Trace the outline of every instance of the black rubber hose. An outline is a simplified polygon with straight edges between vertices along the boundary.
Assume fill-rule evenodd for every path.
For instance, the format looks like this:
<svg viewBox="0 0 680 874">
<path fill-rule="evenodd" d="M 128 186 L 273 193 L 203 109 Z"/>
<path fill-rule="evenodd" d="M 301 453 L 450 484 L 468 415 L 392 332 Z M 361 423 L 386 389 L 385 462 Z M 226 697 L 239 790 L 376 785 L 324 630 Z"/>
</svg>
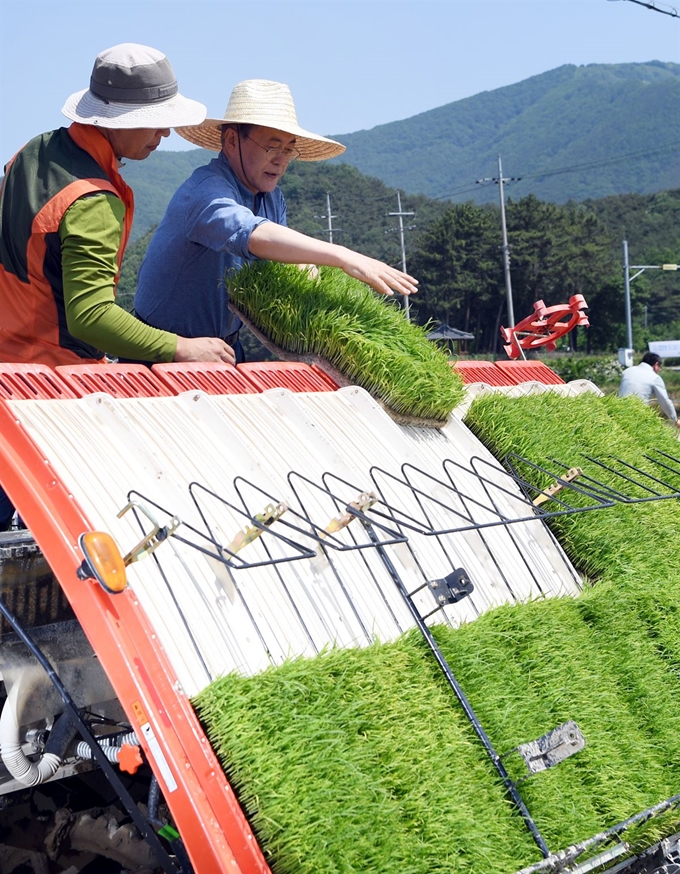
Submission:
<svg viewBox="0 0 680 874">
<path fill-rule="evenodd" d="M 53 753 L 63 760 L 69 747 L 79 733 L 78 727 L 73 721 L 68 712 L 63 712 L 56 720 L 50 733 L 45 748 L 45 753 Z"/>
</svg>

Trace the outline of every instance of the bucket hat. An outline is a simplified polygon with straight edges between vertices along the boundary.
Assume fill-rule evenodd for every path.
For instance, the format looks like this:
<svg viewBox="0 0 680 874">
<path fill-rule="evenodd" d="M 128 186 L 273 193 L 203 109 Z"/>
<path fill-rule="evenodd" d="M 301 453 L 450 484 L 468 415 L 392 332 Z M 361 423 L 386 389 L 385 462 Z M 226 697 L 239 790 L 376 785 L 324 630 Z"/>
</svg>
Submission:
<svg viewBox="0 0 680 874">
<path fill-rule="evenodd" d="M 93 68 L 89 88 L 72 94 L 62 108 L 62 113 L 71 120 L 108 129 L 173 128 L 179 125 L 197 124 L 204 119 L 207 111 L 203 104 L 186 98 L 179 94 L 176 78 L 167 57 L 156 49 L 132 43 L 124 43 L 105 50 L 98 55 Z"/>
<path fill-rule="evenodd" d="M 206 118 L 201 124 L 177 128 L 177 133 L 189 141 L 203 148 L 215 151 L 221 151 L 221 126 L 227 123 L 251 124 L 272 128 L 296 136 L 296 147 L 300 153 L 300 161 L 317 161 L 332 158 L 344 152 L 346 147 L 339 142 L 308 131 L 299 126 L 291 93 L 287 85 L 269 80 L 254 79 L 240 82 L 233 89 L 223 118 Z"/>
</svg>

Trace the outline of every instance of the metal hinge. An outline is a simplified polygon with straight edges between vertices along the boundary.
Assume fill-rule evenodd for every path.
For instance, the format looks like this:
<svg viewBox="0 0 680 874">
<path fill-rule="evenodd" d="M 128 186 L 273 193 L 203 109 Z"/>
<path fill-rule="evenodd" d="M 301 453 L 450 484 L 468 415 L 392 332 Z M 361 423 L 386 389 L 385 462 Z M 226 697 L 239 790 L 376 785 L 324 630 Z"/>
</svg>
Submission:
<svg viewBox="0 0 680 874">
<path fill-rule="evenodd" d="M 474 588 L 473 584 L 464 568 L 458 568 L 443 578 L 428 582 L 428 587 L 439 604 L 443 606 L 456 603 L 471 594 Z"/>
</svg>

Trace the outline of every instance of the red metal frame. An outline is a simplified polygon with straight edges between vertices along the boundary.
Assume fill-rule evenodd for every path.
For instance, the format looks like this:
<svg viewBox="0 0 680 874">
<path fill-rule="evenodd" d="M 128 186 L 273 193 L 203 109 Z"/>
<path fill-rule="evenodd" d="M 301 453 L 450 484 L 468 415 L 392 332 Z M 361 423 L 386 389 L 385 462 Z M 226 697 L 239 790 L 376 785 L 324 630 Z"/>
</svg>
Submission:
<svg viewBox="0 0 680 874">
<path fill-rule="evenodd" d="M 153 364 L 151 368 L 155 375 L 168 387 L 175 393 L 199 390 L 211 395 L 224 394 L 258 393 L 259 389 L 232 365 L 227 363 L 185 362 L 179 362 Z"/>
<path fill-rule="evenodd" d="M 516 384 L 509 377 L 496 367 L 494 363 L 489 361 L 472 361 L 458 361 L 453 364 L 453 369 L 460 375 L 463 380 L 464 384 L 481 383 L 485 383 L 491 386 L 506 386 Z"/>
<path fill-rule="evenodd" d="M 237 365 L 237 370 L 262 392 L 272 388 L 287 388 L 296 392 L 325 392 L 334 390 L 338 387 L 331 378 L 320 369 L 301 362 L 248 362 Z"/>
<path fill-rule="evenodd" d="M 116 398 L 128 398 L 172 396 L 177 393 L 167 387 L 146 365 L 138 364 L 82 364 L 57 366 L 55 370 L 63 380 L 68 384 L 79 398 L 97 392 L 105 392 Z"/>
<path fill-rule="evenodd" d="M 192 707 L 157 639 L 152 625 L 130 589 L 116 596 L 108 595 L 96 582 L 79 580 L 76 573 L 83 557 L 77 545 L 79 535 L 93 528 L 82 511 L 4 400 L 0 400 L 0 466 L 2 485 L 35 538 L 67 596 L 145 750 L 197 874 L 271 874 L 255 838 Z M 178 788 L 170 792 L 162 771 L 140 728 L 148 721 Z"/>
<path fill-rule="evenodd" d="M 34 363 L 21 364 L 17 363 L 0 363 L 0 398 L 11 399 L 49 399 L 73 398 L 78 397 L 63 380 L 49 367 L 45 365 Z"/>
<path fill-rule="evenodd" d="M 529 381 L 537 381 L 549 385 L 564 384 L 564 380 L 548 366 L 544 362 L 537 360 L 524 360 L 510 361 L 510 360 L 495 361 L 495 366 L 499 368 L 508 375 L 513 382 L 518 384 Z"/>
</svg>

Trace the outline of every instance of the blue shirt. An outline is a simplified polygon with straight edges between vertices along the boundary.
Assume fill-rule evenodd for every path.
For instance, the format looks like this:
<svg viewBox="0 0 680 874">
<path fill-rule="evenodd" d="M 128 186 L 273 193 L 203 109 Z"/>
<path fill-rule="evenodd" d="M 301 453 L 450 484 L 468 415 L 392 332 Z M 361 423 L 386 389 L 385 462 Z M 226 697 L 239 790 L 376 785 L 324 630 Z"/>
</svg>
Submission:
<svg viewBox="0 0 680 874">
<path fill-rule="evenodd" d="M 229 337 L 242 323 L 230 313 L 224 282 L 225 271 L 237 272 L 243 264 L 257 259 L 248 250 L 250 235 L 259 224 L 268 220 L 286 226 L 286 204 L 280 189 L 254 195 L 236 177 L 222 153 L 207 165 L 198 168 L 179 188 L 169 203 L 166 213 L 152 239 L 139 271 L 134 311 L 148 324 L 187 337 Z"/>
</svg>

